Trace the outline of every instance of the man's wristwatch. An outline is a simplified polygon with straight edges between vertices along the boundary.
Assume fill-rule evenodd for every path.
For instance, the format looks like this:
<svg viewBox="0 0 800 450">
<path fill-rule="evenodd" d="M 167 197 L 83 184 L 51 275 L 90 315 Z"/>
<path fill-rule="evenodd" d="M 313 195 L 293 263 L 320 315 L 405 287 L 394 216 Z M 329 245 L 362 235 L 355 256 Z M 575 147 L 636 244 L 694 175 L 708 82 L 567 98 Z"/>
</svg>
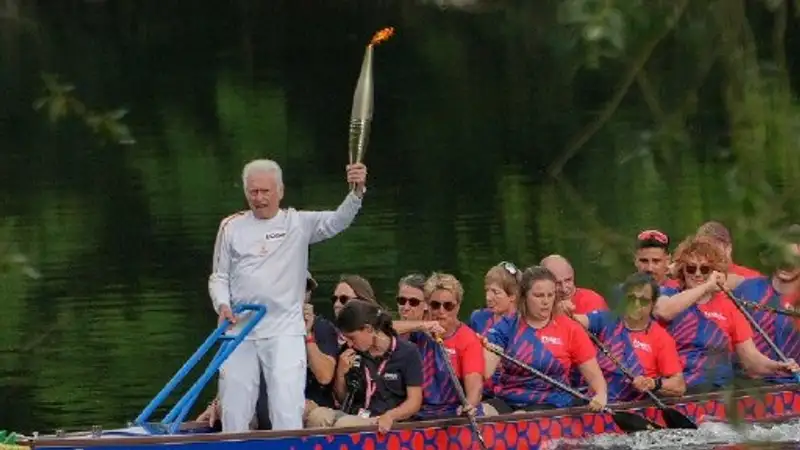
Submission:
<svg viewBox="0 0 800 450">
<path fill-rule="evenodd" d="M 663 386 L 663 378 L 659 377 L 655 379 L 655 383 L 654 385 L 653 392 L 657 392 L 661 390 Z"/>
</svg>

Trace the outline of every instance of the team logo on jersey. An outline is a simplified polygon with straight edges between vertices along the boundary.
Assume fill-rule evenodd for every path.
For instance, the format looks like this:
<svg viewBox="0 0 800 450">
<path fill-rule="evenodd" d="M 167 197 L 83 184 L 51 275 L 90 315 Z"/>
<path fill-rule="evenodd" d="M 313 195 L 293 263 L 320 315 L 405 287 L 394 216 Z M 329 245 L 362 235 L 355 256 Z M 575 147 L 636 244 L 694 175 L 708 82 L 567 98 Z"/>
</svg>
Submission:
<svg viewBox="0 0 800 450">
<path fill-rule="evenodd" d="M 639 349 L 645 351 L 649 353 L 653 353 L 650 345 L 637 339 L 633 339 L 633 344 L 634 348 Z"/>
<path fill-rule="evenodd" d="M 546 344 L 559 345 L 563 345 L 562 341 L 560 338 L 551 336 L 543 336 L 540 338 L 542 342 Z"/>
<path fill-rule="evenodd" d="M 286 236 L 286 232 L 282 231 L 277 231 L 279 232 L 275 232 L 267 233 L 265 234 L 265 238 L 267 241 L 281 239 L 285 237 Z"/>
<path fill-rule="evenodd" d="M 389 372 L 388 372 L 383 375 L 383 378 L 388 381 L 396 381 L 399 379 L 399 375 L 397 373 Z"/>
<path fill-rule="evenodd" d="M 723 315 L 719 313 L 711 311 L 712 312 L 706 311 L 703 312 L 703 313 L 707 319 L 715 319 L 723 321 L 727 321 L 727 318 Z"/>
</svg>

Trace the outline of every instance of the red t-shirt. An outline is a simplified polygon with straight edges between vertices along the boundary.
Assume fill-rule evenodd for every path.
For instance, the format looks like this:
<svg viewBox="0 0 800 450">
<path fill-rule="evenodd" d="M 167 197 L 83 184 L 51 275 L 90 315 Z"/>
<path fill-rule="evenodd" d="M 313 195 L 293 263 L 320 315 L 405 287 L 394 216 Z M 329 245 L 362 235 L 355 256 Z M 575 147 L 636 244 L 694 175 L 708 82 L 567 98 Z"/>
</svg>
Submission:
<svg viewBox="0 0 800 450">
<path fill-rule="evenodd" d="M 706 318 L 712 321 L 722 329 L 727 334 L 730 339 L 732 351 L 734 346 L 743 342 L 753 337 L 753 331 L 748 321 L 727 296 L 724 292 L 718 292 L 706 303 L 697 305 Z"/>
<path fill-rule="evenodd" d="M 728 269 L 728 273 L 734 274 L 740 276 L 744 278 L 754 278 L 763 276 L 761 273 L 753 269 L 743 266 L 738 265 L 734 263 L 730 263 Z"/>
<path fill-rule="evenodd" d="M 590 360 L 596 356 L 596 349 L 583 327 L 574 320 L 566 316 L 561 315 L 553 317 L 545 327 L 535 330 L 535 335 L 562 365 L 565 369 L 565 373 L 569 373 L 572 367 L 576 367 Z"/>
<path fill-rule="evenodd" d="M 682 372 L 683 368 L 677 351 L 675 342 L 671 335 L 658 323 L 652 322 L 647 330 L 637 331 L 629 331 L 630 339 L 643 370 L 645 376 L 652 378 L 661 377 L 669 377 Z"/>
<path fill-rule="evenodd" d="M 485 365 L 483 349 L 480 339 L 470 328 L 462 324 L 454 334 L 443 341 L 444 345 L 450 357 L 452 365 L 459 379 L 463 379 L 464 375 L 475 373 L 483 375 Z"/>
<path fill-rule="evenodd" d="M 579 314 L 584 315 L 596 311 L 605 311 L 609 309 L 606 302 L 602 296 L 593 290 L 584 288 L 577 288 L 572 300 L 575 307 L 574 314 Z"/>
</svg>

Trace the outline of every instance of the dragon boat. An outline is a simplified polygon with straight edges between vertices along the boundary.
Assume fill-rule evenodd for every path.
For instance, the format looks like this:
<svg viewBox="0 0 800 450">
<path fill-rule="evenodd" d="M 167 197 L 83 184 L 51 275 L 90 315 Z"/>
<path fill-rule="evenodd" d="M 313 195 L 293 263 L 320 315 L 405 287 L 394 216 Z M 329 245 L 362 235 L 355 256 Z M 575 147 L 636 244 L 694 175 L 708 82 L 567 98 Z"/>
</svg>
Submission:
<svg viewBox="0 0 800 450">
<path fill-rule="evenodd" d="M 262 305 L 239 305 L 233 312 L 249 314 L 250 318 L 240 332 L 233 336 L 227 333 L 228 323 L 220 324 L 186 363 L 128 427 L 104 431 L 97 425 L 86 431 L 21 437 L 13 446 L 4 445 L 2 449 L 33 450 L 119 450 L 123 449 L 164 450 L 293 450 L 309 449 L 318 450 L 469 450 L 482 448 L 467 419 L 459 418 L 397 423 L 391 432 L 381 434 L 373 427 L 326 429 L 308 429 L 292 431 L 254 431 L 242 433 L 215 433 L 206 424 L 183 421 L 203 389 L 223 362 L 266 312 Z M 510 449 L 538 449 L 549 441 L 560 439 L 579 439 L 607 433 L 622 433 L 609 413 L 594 413 L 583 407 L 579 407 L 477 418 L 477 424 L 488 448 L 499 450 Z M 664 402 L 696 422 L 741 420 L 749 422 L 783 421 L 800 416 L 800 384 L 766 386 L 733 393 L 718 392 L 683 397 Z M 221 342 L 219 349 L 204 372 L 160 422 L 152 421 L 152 415 L 194 367 L 217 342 Z M 614 410 L 637 413 L 662 426 L 666 425 L 661 410 L 649 401 L 612 404 Z"/>
</svg>

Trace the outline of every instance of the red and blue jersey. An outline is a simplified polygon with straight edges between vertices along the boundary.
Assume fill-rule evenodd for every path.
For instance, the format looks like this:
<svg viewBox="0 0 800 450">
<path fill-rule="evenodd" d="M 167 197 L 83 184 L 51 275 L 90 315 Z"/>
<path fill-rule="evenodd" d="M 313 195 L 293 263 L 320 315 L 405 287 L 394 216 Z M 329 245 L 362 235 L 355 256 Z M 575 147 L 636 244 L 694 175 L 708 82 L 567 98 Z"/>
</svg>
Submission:
<svg viewBox="0 0 800 450">
<path fill-rule="evenodd" d="M 483 336 L 487 334 L 489 330 L 501 320 L 503 316 L 496 316 L 491 309 L 487 308 L 476 310 L 471 314 L 468 326 L 477 333 Z M 484 391 L 486 395 L 492 395 L 493 389 L 499 380 L 500 372 L 503 368 L 499 368 L 490 378 L 485 380 L 484 387 Z M 508 315 L 513 317 L 513 314 Z"/>
<path fill-rule="evenodd" d="M 684 371 L 684 376 L 687 387 L 706 386 L 724 386 L 733 379 L 733 352 L 735 346 L 752 338 L 752 330 L 742 314 L 724 293 L 718 292 L 706 303 L 692 305 L 670 321 L 665 323 L 667 330 L 674 338 Z M 677 294 L 679 290 L 666 288 L 661 290 L 661 295 L 670 296 Z"/>
<path fill-rule="evenodd" d="M 737 275 L 742 277 L 746 279 L 762 277 L 763 275 L 759 272 L 751 268 L 739 265 L 734 263 L 730 263 L 728 267 L 728 273 Z"/>
<path fill-rule="evenodd" d="M 581 288 L 577 288 L 572 300 L 575 307 L 574 314 L 580 314 L 585 315 L 592 312 L 599 311 L 607 311 L 608 307 L 604 298 L 599 294 L 591 289 Z"/>
<path fill-rule="evenodd" d="M 410 334 L 409 340 L 417 345 L 422 357 L 423 371 L 423 404 L 421 410 L 416 414 L 420 418 L 430 418 L 454 415 L 461 402 L 447 368 L 441 351 L 437 343 L 424 333 L 415 332 Z M 485 363 L 483 349 L 481 342 L 477 335 L 466 326 L 461 324 L 453 335 L 443 340 L 445 349 L 449 355 L 451 364 L 459 380 L 463 384 L 463 380 L 466 375 L 477 373 L 482 377 L 485 369 Z"/>
<path fill-rule="evenodd" d="M 488 331 L 491 328 L 500 321 L 501 317 L 496 316 L 490 308 L 486 308 L 473 311 L 468 322 L 468 326 L 477 333 L 484 336 Z"/>
<path fill-rule="evenodd" d="M 609 312 L 595 312 L 587 315 L 589 322 L 588 330 L 602 341 L 616 359 L 632 372 L 633 376 L 643 376 L 652 378 L 669 377 L 682 372 L 683 368 L 680 361 L 674 340 L 661 325 L 652 321 L 644 330 L 629 330 L 619 316 Z M 608 398 L 610 402 L 639 400 L 645 398 L 645 394 L 635 389 L 630 381 L 613 361 L 599 350 L 597 358 L 608 384 Z"/>
<path fill-rule="evenodd" d="M 569 375 L 572 368 L 589 361 L 595 357 L 595 349 L 585 330 L 571 318 L 562 315 L 554 316 L 546 326 L 536 329 L 530 326 L 518 314 L 512 317 L 505 317 L 488 332 L 487 337 L 489 342 L 502 348 L 506 354 L 569 386 Z M 573 397 L 514 364 L 503 360 L 502 369 L 497 384 L 494 388 L 494 395 L 513 408 L 521 408 L 535 404 L 546 404 L 556 407 L 571 406 Z"/>
<path fill-rule="evenodd" d="M 756 322 L 783 352 L 789 358 L 800 360 L 800 333 L 791 317 L 768 311 L 751 310 L 750 312 Z M 793 299 L 789 296 L 783 296 L 776 292 L 769 277 L 759 277 L 745 280 L 734 291 L 734 295 L 743 301 L 756 303 L 772 307 L 789 309 L 793 307 Z M 769 356 L 773 359 L 777 359 L 771 348 L 758 333 L 753 336 L 754 344 L 762 354 Z M 769 377 L 765 380 L 780 383 L 793 382 L 796 378 L 791 375 L 776 377 Z"/>
</svg>

